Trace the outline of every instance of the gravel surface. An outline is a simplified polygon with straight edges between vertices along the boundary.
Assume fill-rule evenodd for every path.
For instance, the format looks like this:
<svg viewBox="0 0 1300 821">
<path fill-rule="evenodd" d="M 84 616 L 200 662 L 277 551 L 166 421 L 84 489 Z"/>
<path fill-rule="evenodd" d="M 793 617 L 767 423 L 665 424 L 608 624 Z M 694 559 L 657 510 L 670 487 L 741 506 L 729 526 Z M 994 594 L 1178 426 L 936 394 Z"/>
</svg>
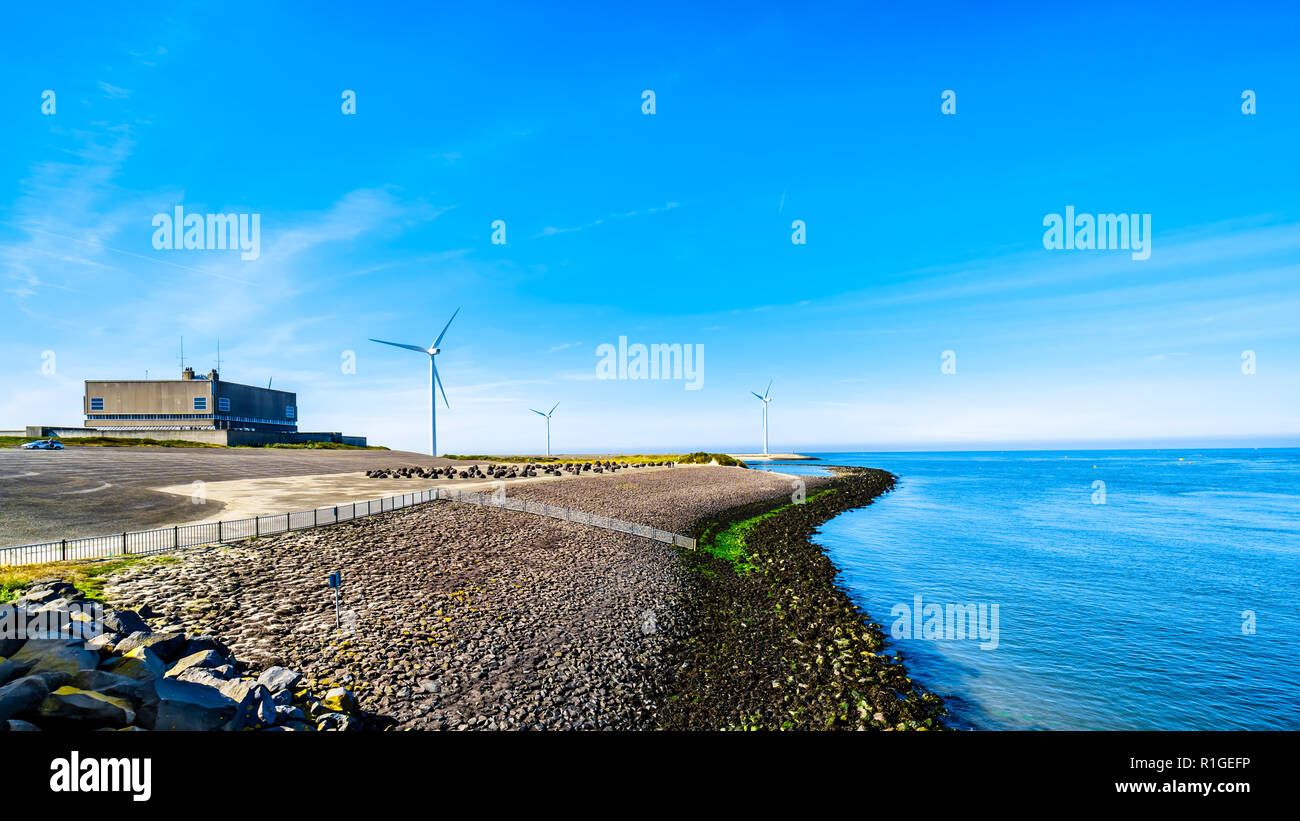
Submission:
<svg viewBox="0 0 1300 821">
<path fill-rule="evenodd" d="M 449 502 L 439 502 L 326 528 L 229 545 L 180 551 L 174 563 L 144 563 L 127 568 L 105 586 L 106 598 L 120 606 L 152 607 L 159 623 L 172 622 L 191 632 L 217 635 L 254 668 L 279 665 L 303 672 L 312 688 L 352 687 L 365 711 L 392 717 L 402 729 L 533 728 L 640 728 L 654 725 L 660 660 L 680 625 L 681 598 L 689 585 L 674 548 L 650 540 L 517 512 Z M 789 494 L 789 479 L 737 468 L 697 467 L 539 483 L 511 490 L 511 494 L 683 532 L 722 509 Z M 324 581 L 334 569 L 343 571 L 343 635 L 334 629 L 333 601 Z"/>
<path fill-rule="evenodd" d="M 703 523 L 729 510 L 759 501 L 788 498 L 793 492 L 791 477 L 769 472 L 730 467 L 700 466 L 680 466 L 670 469 L 641 472 L 623 470 L 611 477 L 536 483 L 509 489 L 508 495 L 650 525 L 673 532 L 694 535 Z M 800 477 L 809 490 L 829 482 L 828 477 Z"/>
</svg>

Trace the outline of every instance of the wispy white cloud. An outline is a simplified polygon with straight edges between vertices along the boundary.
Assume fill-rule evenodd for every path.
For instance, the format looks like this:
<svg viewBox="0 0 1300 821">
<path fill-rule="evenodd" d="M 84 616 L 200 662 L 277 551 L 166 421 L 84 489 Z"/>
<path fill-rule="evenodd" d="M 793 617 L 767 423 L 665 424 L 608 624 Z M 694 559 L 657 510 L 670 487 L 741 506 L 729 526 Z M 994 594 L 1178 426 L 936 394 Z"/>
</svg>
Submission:
<svg viewBox="0 0 1300 821">
<path fill-rule="evenodd" d="M 644 209 L 609 215 L 591 222 L 571 227 L 565 227 L 547 226 L 531 238 L 536 238 L 580 231 L 599 226 L 613 221 L 627 219 L 642 215 L 653 215 L 673 210 L 679 207 L 679 202 L 668 202 L 663 205 Z"/>
<path fill-rule="evenodd" d="M 103 81 L 98 82 L 99 88 L 104 91 L 107 96 L 113 99 L 123 99 L 128 98 L 131 94 L 131 90 L 118 87 Z"/>
</svg>

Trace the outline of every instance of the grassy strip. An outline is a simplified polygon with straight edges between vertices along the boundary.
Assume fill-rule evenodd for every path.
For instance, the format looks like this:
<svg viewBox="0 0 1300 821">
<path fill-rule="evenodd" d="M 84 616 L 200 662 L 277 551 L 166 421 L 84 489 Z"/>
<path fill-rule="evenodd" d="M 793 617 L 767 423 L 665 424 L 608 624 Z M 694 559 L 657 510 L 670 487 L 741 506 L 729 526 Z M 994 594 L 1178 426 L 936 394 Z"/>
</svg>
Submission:
<svg viewBox="0 0 1300 821">
<path fill-rule="evenodd" d="M 384 446 L 359 446 L 342 443 L 326 442 L 306 442 L 304 443 L 276 443 L 264 445 L 256 445 L 234 446 L 244 448 L 302 449 L 354 450 L 390 450 Z"/>
<path fill-rule="evenodd" d="M 747 467 L 744 463 L 726 454 L 701 452 L 687 454 L 647 454 L 600 456 L 588 455 L 553 456 L 501 455 L 487 455 L 443 454 L 443 458 L 461 461 L 473 461 L 511 463 L 563 463 L 601 460 L 634 463 L 644 463 L 668 460 L 680 464 L 707 464 L 714 461 L 723 466 Z"/>
<path fill-rule="evenodd" d="M 85 595 L 87 599 L 103 601 L 103 587 L 108 577 L 133 564 L 141 562 L 165 563 L 178 563 L 180 559 L 169 555 L 120 557 L 90 560 L 51 562 L 27 565 L 0 567 L 0 602 L 9 601 L 22 594 L 36 579 L 56 577 L 76 585 Z"/>
<path fill-rule="evenodd" d="M 811 538 L 819 527 L 838 513 L 865 505 L 894 486 L 895 477 L 883 471 L 857 469 L 835 476 L 830 491 L 814 495 L 801 504 L 750 505 L 732 512 L 727 521 L 705 529 L 700 539 L 712 549 L 682 553 L 683 561 L 692 574 L 692 588 L 683 604 L 682 619 L 687 627 L 665 654 L 652 722 L 657 728 L 685 730 L 718 729 L 880 730 L 941 729 L 943 701 L 910 680 L 899 656 L 886 653 L 884 631 L 857 608 L 837 582 L 837 569 Z"/>
<path fill-rule="evenodd" d="M 756 526 L 790 508 L 795 504 L 791 503 L 743 520 L 736 521 L 728 525 L 717 523 L 708 526 L 697 543 L 697 547 L 715 557 L 729 562 L 737 573 L 745 573 L 758 570 L 758 567 L 750 562 L 746 544 L 746 537 Z M 808 495 L 804 503 L 828 493 L 836 492 L 834 488 L 823 488 Z"/>
</svg>

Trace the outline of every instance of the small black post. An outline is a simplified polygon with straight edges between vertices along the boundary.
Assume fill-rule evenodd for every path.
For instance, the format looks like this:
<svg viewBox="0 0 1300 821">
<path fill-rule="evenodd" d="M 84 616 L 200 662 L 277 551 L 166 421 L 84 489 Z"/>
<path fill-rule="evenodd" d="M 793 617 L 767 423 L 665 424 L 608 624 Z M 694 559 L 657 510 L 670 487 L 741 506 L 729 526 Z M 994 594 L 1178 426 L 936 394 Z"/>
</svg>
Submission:
<svg viewBox="0 0 1300 821">
<path fill-rule="evenodd" d="M 341 586 L 341 571 L 331 572 L 328 578 L 329 587 L 333 590 L 334 601 L 336 613 L 336 629 L 341 629 L 339 609 L 339 590 Z"/>
</svg>

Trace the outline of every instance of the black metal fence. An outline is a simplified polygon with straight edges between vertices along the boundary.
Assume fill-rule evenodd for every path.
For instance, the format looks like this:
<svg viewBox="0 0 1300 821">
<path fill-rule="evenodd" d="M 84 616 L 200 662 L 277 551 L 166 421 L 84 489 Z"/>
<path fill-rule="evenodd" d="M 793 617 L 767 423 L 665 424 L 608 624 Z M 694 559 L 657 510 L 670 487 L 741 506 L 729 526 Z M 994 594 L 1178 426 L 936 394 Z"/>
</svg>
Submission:
<svg viewBox="0 0 1300 821">
<path fill-rule="evenodd" d="M 210 522 L 100 536 L 77 538 L 0 549 L 0 567 L 70 560 L 156 554 L 186 547 L 216 544 L 324 526 L 437 500 L 448 500 L 514 510 L 630 534 L 693 549 L 697 546 L 692 538 L 643 525 L 497 494 L 480 494 L 448 488 L 433 488 L 422 491 L 299 512 L 258 516 L 239 520 Z"/>
</svg>

